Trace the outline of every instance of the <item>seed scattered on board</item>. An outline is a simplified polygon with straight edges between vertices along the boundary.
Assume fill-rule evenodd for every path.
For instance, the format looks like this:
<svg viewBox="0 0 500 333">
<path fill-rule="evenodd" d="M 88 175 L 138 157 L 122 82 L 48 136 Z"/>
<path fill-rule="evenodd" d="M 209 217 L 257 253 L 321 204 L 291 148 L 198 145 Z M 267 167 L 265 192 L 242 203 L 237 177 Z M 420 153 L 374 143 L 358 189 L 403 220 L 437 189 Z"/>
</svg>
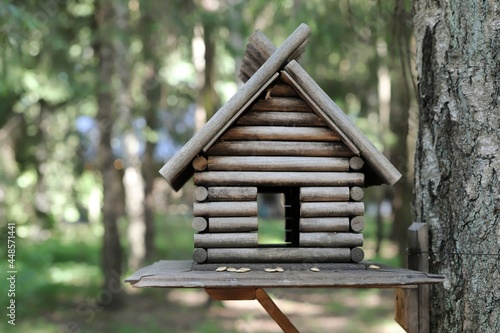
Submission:
<svg viewBox="0 0 500 333">
<path fill-rule="evenodd" d="M 370 269 L 379 269 L 381 268 L 377 265 L 372 264 L 367 267 Z"/>
<path fill-rule="evenodd" d="M 309 269 L 314 272 L 319 272 L 320 270 L 320 269 L 316 267 L 313 267 Z"/>
<path fill-rule="evenodd" d="M 267 272 L 282 272 L 285 270 L 281 267 L 277 267 L 275 268 L 265 268 L 264 270 Z"/>
<path fill-rule="evenodd" d="M 244 267 L 240 268 L 236 269 L 238 268 L 230 267 L 228 268 L 224 266 L 220 266 L 222 267 L 219 267 L 214 271 L 219 272 L 227 271 L 229 272 L 244 273 L 249 271 L 252 269 Z"/>
</svg>

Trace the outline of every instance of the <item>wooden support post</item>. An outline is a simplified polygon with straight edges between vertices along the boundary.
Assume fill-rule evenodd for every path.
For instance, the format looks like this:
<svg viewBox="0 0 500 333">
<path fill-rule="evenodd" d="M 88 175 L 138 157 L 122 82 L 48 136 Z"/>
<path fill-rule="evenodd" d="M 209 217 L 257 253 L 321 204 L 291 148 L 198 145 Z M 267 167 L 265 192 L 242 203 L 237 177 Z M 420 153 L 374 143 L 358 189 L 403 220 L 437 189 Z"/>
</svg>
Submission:
<svg viewBox="0 0 500 333">
<path fill-rule="evenodd" d="M 429 333 L 430 329 L 429 322 L 430 316 L 429 289 L 429 285 L 421 284 L 412 289 L 396 289 L 396 316 L 395 320 L 409 333 Z M 414 270 L 427 273 L 429 269 L 428 250 L 428 225 L 424 223 L 413 223 L 408 230 L 408 241 L 409 245 L 408 250 L 408 268 Z"/>
<path fill-rule="evenodd" d="M 286 316 L 287 315 L 283 314 L 266 292 L 261 288 L 256 288 L 256 297 L 259 302 L 266 311 L 280 327 L 285 333 L 295 333 L 293 332 L 299 333 L 299 332 Z"/>
<path fill-rule="evenodd" d="M 257 300 L 270 316 L 280 327 L 285 333 L 297 333 L 299 332 L 284 313 L 280 310 L 264 289 L 260 288 L 205 288 L 205 290 L 213 300 Z"/>
</svg>

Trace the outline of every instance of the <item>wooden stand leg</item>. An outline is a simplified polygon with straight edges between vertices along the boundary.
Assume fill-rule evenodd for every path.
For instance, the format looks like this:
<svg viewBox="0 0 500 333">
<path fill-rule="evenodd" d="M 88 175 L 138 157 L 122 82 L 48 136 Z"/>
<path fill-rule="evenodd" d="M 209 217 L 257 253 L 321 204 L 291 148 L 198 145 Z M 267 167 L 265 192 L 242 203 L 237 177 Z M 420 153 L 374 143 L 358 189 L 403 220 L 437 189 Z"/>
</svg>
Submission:
<svg viewBox="0 0 500 333">
<path fill-rule="evenodd" d="M 285 333 L 297 333 L 299 332 L 286 316 L 277 306 L 265 291 L 264 289 L 260 288 L 205 288 L 205 290 L 213 300 L 254 300 L 256 299 L 271 317 L 280 327 Z"/>
<path fill-rule="evenodd" d="M 409 333 L 430 333 L 429 323 L 430 317 L 430 289 L 429 285 L 419 285 L 413 287 L 396 289 L 396 316 L 395 320 Z M 409 253 L 408 260 L 408 269 L 424 272 L 428 272 L 429 268 L 428 249 L 429 251 L 428 238 L 428 225 L 424 223 L 413 223 L 408 230 Z"/>
</svg>

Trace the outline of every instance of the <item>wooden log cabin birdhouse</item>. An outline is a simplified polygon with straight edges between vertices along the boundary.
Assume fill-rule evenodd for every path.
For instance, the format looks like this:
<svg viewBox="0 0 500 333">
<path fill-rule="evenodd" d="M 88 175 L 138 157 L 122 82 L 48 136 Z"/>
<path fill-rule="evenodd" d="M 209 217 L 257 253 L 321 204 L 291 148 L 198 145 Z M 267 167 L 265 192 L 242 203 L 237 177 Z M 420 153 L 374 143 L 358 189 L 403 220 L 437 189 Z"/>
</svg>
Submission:
<svg viewBox="0 0 500 333">
<path fill-rule="evenodd" d="M 311 30 L 304 23 L 277 49 L 263 33 L 256 31 L 250 36 L 239 75 L 245 83 L 236 93 L 176 155 L 168 161 L 160 171 L 175 191 L 179 190 L 193 175 L 196 186 L 193 205 L 194 249 L 193 259 L 197 263 L 345 263 L 362 261 L 364 254 L 362 250 L 364 220 L 363 187 L 384 184 L 392 185 L 402 176 L 296 61 L 304 51 Z M 258 236 L 261 226 L 258 219 L 260 193 L 279 193 L 284 201 L 285 229 L 283 242 L 279 244 L 260 244 Z"/>
</svg>

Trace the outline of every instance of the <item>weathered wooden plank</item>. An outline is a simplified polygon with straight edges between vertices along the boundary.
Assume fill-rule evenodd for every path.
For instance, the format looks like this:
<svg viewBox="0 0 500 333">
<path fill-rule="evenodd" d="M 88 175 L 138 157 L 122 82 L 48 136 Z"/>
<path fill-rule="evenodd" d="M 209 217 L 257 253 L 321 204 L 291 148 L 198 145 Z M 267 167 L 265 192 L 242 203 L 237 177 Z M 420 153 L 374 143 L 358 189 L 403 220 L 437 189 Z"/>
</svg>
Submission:
<svg viewBox="0 0 500 333">
<path fill-rule="evenodd" d="M 201 232 L 207 230 L 208 226 L 208 222 L 205 218 L 201 217 L 194 217 L 194 219 L 192 221 L 192 226 L 196 231 Z"/>
<path fill-rule="evenodd" d="M 217 139 L 217 134 L 226 126 L 231 125 L 237 112 L 243 108 L 248 102 L 253 102 L 252 96 L 256 96 L 257 93 L 272 83 L 268 81 L 273 77 L 293 52 L 307 39 L 310 34 L 310 30 L 307 25 L 301 24 L 284 42 L 277 51 L 272 54 L 269 58 L 249 80 L 222 107 L 209 121 L 206 125 L 199 130 L 195 136 L 179 150 L 179 152 L 164 165 L 160 172 L 176 191 L 184 184 L 178 182 L 179 178 L 185 179 L 186 168 L 196 156 L 211 139 Z"/>
<path fill-rule="evenodd" d="M 246 247 L 257 247 L 258 243 L 258 234 L 255 232 L 246 232 L 244 233 L 208 233 L 194 234 L 194 246 L 197 248 L 222 248 L 237 247 L 241 248 Z"/>
<path fill-rule="evenodd" d="M 300 156 L 323 157 L 349 157 L 355 155 L 343 142 L 308 142 L 252 141 L 225 141 L 218 142 L 207 151 L 208 156 L 226 155 L 235 156 Z"/>
<path fill-rule="evenodd" d="M 434 284 L 441 283 L 445 280 L 445 276 L 425 273 L 400 268 L 396 268 L 380 265 L 382 269 L 343 269 L 344 265 L 360 265 L 358 264 L 322 264 L 309 260 L 295 264 L 283 264 L 285 271 L 278 274 L 265 273 L 262 266 L 270 267 L 264 264 L 244 274 L 237 273 L 194 270 L 192 260 L 163 260 L 141 269 L 125 280 L 136 288 L 156 287 L 221 288 L 260 287 L 293 288 L 297 287 L 332 288 L 394 288 L 409 285 L 428 283 Z M 318 272 L 313 272 L 309 269 L 316 266 L 322 269 Z M 258 266 L 252 263 L 249 267 Z M 283 252 L 290 249 L 283 248 Z M 328 268 L 332 266 L 341 268 Z M 236 264 L 235 267 L 243 267 Z"/>
<path fill-rule="evenodd" d="M 245 216 L 257 216 L 257 202 L 251 201 L 247 201 L 243 202 L 215 202 L 193 203 L 193 216 L 222 217 L 227 217 L 234 216 L 232 217 Z"/>
<path fill-rule="evenodd" d="M 429 249 L 429 238 L 428 225 L 425 223 L 418 223 L 414 222 L 408 229 L 408 246 L 410 254 L 408 257 L 408 268 L 424 272 L 429 272 L 429 257 L 428 253 Z M 418 332 L 428 333 L 430 330 L 429 322 L 430 318 L 430 289 L 428 285 L 419 286 L 418 293 Z"/>
<path fill-rule="evenodd" d="M 418 308 L 418 286 L 410 286 L 412 287 L 400 288 L 396 288 L 395 292 L 396 302 L 396 308 L 395 321 L 408 333 L 420 333 L 419 329 Z"/>
<path fill-rule="evenodd" d="M 361 262 L 364 258 L 364 252 L 361 248 L 357 247 L 352 249 L 351 250 L 351 261 L 356 263 Z"/>
<path fill-rule="evenodd" d="M 247 231 L 249 232 L 258 230 L 258 217 L 210 217 L 208 223 L 208 232 L 243 232 Z"/>
<path fill-rule="evenodd" d="M 305 232 L 348 232 L 350 226 L 349 222 L 349 218 L 339 217 L 331 217 L 329 218 L 300 218 L 300 231 Z"/>
<path fill-rule="evenodd" d="M 349 191 L 350 191 L 348 187 L 301 187 L 300 190 L 300 200 L 303 202 L 322 202 L 326 201 L 328 202 L 349 201 Z"/>
<path fill-rule="evenodd" d="M 261 111 L 248 111 L 242 115 L 236 123 L 236 125 L 268 126 L 289 126 L 312 127 L 325 127 L 326 125 L 314 112 L 293 112 Z"/>
<path fill-rule="evenodd" d="M 354 217 L 350 220 L 350 227 L 353 232 L 362 232 L 365 226 L 365 222 L 363 218 L 364 217 L 358 216 Z"/>
<path fill-rule="evenodd" d="M 297 98 L 298 96 L 295 90 L 289 85 L 284 82 L 280 82 L 278 81 L 274 86 L 268 89 L 269 92 L 270 90 L 270 96 L 274 98 L 275 97 L 295 97 Z"/>
<path fill-rule="evenodd" d="M 364 190 L 360 187 L 356 186 L 351 188 L 350 189 L 350 199 L 354 201 L 359 201 L 363 199 L 364 195 Z"/>
<path fill-rule="evenodd" d="M 351 250 L 348 248 L 290 248 L 247 248 L 207 249 L 207 263 L 275 263 L 279 262 L 284 263 L 300 263 L 311 262 L 315 263 L 336 262 L 351 262 Z"/>
<path fill-rule="evenodd" d="M 211 171 L 326 171 L 344 172 L 349 170 L 348 162 L 348 158 L 322 157 L 313 157 L 269 156 L 210 156 L 208 159 L 208 170 Z M 347 187 L 347 197 L 346 202 L 349 197 L 349 190 Z"/>
<path fill-rule="evenodd" d="M 324 127 L 296 127 L 274 126 L 236 126 L 229 129 L 221 136 L 220 140 L 231 141 L 241 141 L 239 140 L 248 141 L 256 140 L 261 141 L 298 141 L 321 142 L 329 142 L 340 141 L 340 137 L 334 132 L 328 128 Z"/>
<path fill-rule="evenodd" d="M 305 101 L 300 98 L 296 98 L 286 97 L 288 98 L 280 97 L 276 97 L 272 98 L 264 99 L 258 101 L 250 110 L 257 111 L 270 111 L 293 112 L 312 112 L 311 108 Z"/>
<path fill-rule="evenodd" d="M 258 301 L 261 305 L 285 333 L 299 333 L 296 327 L 292 324 L 288 318 L 277 306 L 265 291 L 261 288 L 256 288 L 256 297 Z"/>
<path fill-rule="evenodd" d="M 291 75 L 300 85 L 310 97 L 316 101 L 321 109 L 328 113 L 328 115 L 340 129 L 342 133 L 346 134 L 359 150 L 362 156 L 370 161 L 370 165 L 375 171 L 387 184 L 391 185 L 398 181 L 402 176 L 399 172 L 371 142 L 364 135 L 352 122 L 347 116 L 330 98 L 298 63 L 292 60 L 285 68 L 285 71 Z"/>
<path fill-rule="evenodd" d="M 364 174 L 360 173 L 326 172 L 268 172 L 264 171 L 260 172 L 244 171 L 209 171 L 194 174 L 194 184 L 199 185 L 242 186 L 306 186 L 310 185 L 319 186 L 347 186 L 362 185 L 364 181 Z M 364 213 L 356 209 L 352 215 L 361 215 Z M 359 205 L 363 206 L 363 203 L 350 203 L 354 206 Z M 345 207 L 339 203 L 328 203 L 333 206 L 335 204 L 340 204 L 338 207 Z M 321 205 L 321 203 L 303 203 L 311 205 L 314 204 Z"/>
<path fill-rule="evenodd" d="M 210 296 L 213 300 L 255 300 L 257 296 L 256 295 L 256 288 L 206 288 L 205 290 Z"/>
<path fill-rule="evenodd" d="M 364 214 L 364 204 L 361 202 L 306 202 L 301 204 L 301 217 L 325 217 L 358 216 Z"/>
<path fill-rule="evenodd" d="M 358 233 L 336 232 L 300 232 L 300 246 L 313 247 L 324 247 L 341 248 L 346 247 L 351 248 L 363 245 L 363 235 Z"/>
<path fill-rule="evenodd" d="M 257 187 L 209 187 L 207 193 L 207 201 L 251 201 L 257 199 Z"/>
</svg>

